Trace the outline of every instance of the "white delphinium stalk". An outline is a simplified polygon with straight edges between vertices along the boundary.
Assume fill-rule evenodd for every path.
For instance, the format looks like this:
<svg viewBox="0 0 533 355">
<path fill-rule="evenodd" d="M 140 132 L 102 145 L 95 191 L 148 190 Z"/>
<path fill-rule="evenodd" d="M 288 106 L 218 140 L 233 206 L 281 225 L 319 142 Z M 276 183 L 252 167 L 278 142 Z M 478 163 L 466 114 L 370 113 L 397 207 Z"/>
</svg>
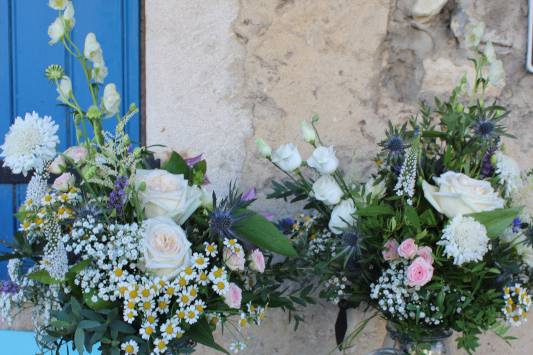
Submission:
<svg viewBox="0 0 533 355">
<path fill-rule="evenodd" d="M 108 73 L 108 70 L 105 64 L 103 55 L 103 51 L 99 43 L 96 38 L 95 34 L 91 32 L 86 36 L 84 48 L 84 56 L 93 63 L 92 78 L 98 83 L 103 83 L 104 80 Z"/>
<path fill-rule="evenodd" d="M 26 113 L 24 119 L 18 116 L 5 137 L 5 142 L 0 148 L 2 151 L 0 157 L 4 158 L 4 165 L 10 168 L 14 174 L 22 173 L 25 177 L 29 171 L 34 170 L 39 171 L 44 168 L 45 163 L 53 159 L 56 154 L 56 147 L 59 142 L 57 132 L 59 127 L 52 120 L 48 115 L 41 118 L 35 111 L 32 113 Z"/>
<path fill-rule="evenodd" d="M 444 246 L 444 254 L 454 259 L 454 265 L 460 265 L 470 262 L 481 261 L 490 248 L 489 244 L 489 240 L 485 226 L 480 223 L 473 218 L 459 215 L 452 219 L 443 231 L 442 239 L 436 244 Z"/>
<path fill-rule="evenodd" d="M 396 184 L 394 189 L 397 196 L 403 196 L 407 197 L 407 203 L 412 206 L 412 197 L 414 196 L 416 179 L 417 175 L 418 155 L 418 144 L 415 143 L 410 149 L 406 156 L 402 165 L 398 180 Z"/>
<path fill-rule="evenodd" d="M 509 196 L 521 187 L 522 182 L 521 175 L 520 167 L 516 161 L 507 155 L 499 151 L 494 154 L 496 169 L 496 173 L 499 177 L 500 181 L 505 187 L 505 195 Z"/>
</svg>

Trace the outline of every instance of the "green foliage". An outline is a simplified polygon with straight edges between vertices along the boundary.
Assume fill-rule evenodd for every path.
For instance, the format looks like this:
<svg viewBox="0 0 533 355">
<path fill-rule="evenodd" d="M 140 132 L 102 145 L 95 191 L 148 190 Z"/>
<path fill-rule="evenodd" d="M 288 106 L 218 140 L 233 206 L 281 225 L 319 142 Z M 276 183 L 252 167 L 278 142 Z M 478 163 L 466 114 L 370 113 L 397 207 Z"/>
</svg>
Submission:
<svg viewBox="0 0 533 355">
<path fill-rule="evenodd" d="M 213 333 L 214 329 L 210 326 L 206 318 L 204 316 L 198 320 L 198 322 L 191 326 L 188 331 L 187 334 L 190 338 L 198 343 L 209 347 L 218 351 L 229 355 L 229 352 L 217 343 L 216 343 L 212 333 Z"/>
<path fill-rule="evenodd" d="M 285 256 L 296 256 L 297 252 L 293 247 L 288 239 L 269 221 L 262 216 L 254 212 L 246 211 L 247 216 L 235 224 L 233 228 L 238 235 L 258 246 L 258 247 L 266 249 Z"/>
<path fill-rule="evenodd" d="M 498 209 L 491 211 L 477 213 L 469 215 L 485 226 L 487 230 L 487 235 L 491 238 L 497 238 L 503 235 L 504 231 L 511 225 L 513 221 L 521 212 L 522 208 L 510 208 L 506 209 Z"/>
</svg>

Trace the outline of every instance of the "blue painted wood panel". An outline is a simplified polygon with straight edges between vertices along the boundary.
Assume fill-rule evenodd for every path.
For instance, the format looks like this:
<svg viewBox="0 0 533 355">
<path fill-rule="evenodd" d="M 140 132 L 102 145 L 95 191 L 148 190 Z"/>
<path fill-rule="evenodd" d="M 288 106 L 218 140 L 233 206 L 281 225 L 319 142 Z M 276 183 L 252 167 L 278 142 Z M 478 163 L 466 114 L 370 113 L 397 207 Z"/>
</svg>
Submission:
<svg viewBox="0 0 533 355">
<path fill-rule="evenodd" d="M 41 116 L 50 115 L 59 125 L 60 145 L 58 149 L 62 150 L 75 143 L 75 134 L 72 119 L 64 108 L 58 105 L 55 87 L 44 77 L 44 69 L 51 64 L 62 64 L 67 74 L 71 76 L 78 100 L 84 109 L 89 107 L 91 103 L 87 90 L 84 76 L 79 64 L 70 57 L 59 43 L 51 47 L 48 43 L 47 27 L 57 17 L 57 12 L 49 8 L 46 0 L 0 0 L 0 141 L 3 142 L 3 137 L 16 116 L 23 116 L 25 112 L 37 111 Z M 122 96 L 122 111 L 125 112 L 131 102 L 140 103 L 140 0 L 74 0 L 76 24 L 73 33 L 73 38 L 79 48 L 83 48 L 85 37 L 88 32 L 94 32 L 104 51 L 104 57 L 110 72 L 105 83 L 114 82 Z M 13 215 L 18 206 L 24 200 L 25 185 L 0 185 L 0 239 L 10 240 L 18 227 Z M 140 141 L 140 118 L 138 114 L 128 125 L 128 132 L 133 140 Z M 114 118 L 104 121 L 104 128 L 112 130 L 115 124 Z M 0 279 L 7 278 L 4 262 L 0 267 Z"/>
</svg>

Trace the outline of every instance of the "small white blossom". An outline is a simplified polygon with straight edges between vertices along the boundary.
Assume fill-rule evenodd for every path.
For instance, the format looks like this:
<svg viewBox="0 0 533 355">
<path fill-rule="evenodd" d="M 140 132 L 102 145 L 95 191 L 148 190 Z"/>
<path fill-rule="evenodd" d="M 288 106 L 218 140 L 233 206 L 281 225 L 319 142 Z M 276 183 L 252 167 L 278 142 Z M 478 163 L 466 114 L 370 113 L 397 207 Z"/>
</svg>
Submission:
<svg viewBox="0 0 533 355">
<path fill-rule="evenodd" d="M 454 259 L 454 264 L 461 265 L 468 262 L 481 261 L 489 249 L 489 240 L 485 226 L 480 223 L 473 218 L 459 215 L 452 219 L 443 231 L 442 239 L 436 244 L 444 246 L 444 254 Z"/>
</svg>

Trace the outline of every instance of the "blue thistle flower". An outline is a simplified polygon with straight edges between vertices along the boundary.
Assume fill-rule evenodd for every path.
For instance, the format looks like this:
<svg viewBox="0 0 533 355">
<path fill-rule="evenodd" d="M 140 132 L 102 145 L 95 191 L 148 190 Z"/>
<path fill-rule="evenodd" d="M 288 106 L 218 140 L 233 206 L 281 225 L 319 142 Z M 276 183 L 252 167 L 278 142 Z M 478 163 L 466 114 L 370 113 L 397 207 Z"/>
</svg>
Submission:
<svg viewBox="0 0 533 355">
<path fill-rule="evenodd" d="M 233 229 L 234 225 L 245 218 L 249 217 L 249 214 L 242 211 L 250 205 L 251 201 L 247 201 L 242 198 L 242 194 L 238 192 L 234 184 L 230 183 L 228 195 L 218 203 L 217 202 L 216 194 L 213 192 L 213 209 L 209 216 L 209 224 L 211 236 L 218 236 L 224 238 L 238 238 L 238 236 Z"/>
<path fill-rule="evenodd" d="M 292 233 L 292 229 L 294 224 L 295 224 L 295 220 L 289 216 L 278 221 L 277 226 L 280 231 L 285 234 L 289 234 Z"/>
</svg>

